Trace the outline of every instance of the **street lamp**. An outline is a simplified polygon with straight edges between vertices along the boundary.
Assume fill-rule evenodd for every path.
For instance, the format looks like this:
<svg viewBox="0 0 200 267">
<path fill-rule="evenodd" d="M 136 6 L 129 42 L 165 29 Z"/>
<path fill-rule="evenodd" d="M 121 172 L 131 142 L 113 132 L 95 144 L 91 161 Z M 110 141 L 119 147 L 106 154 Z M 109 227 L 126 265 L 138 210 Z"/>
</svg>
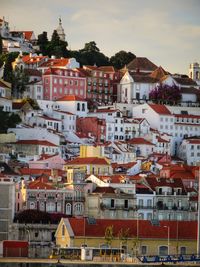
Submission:
<svg viewBox="0 0 200 267">
<path fill-rule="evenodd" d="M 167 228 L 168 232 L 167 231 L 168 234 L 168 238 L 167 236 L 168 240 L 168 255 L 170 255 L 170 227 L 169 226 L 165 226 L 163 227 Z"/>
</svg>

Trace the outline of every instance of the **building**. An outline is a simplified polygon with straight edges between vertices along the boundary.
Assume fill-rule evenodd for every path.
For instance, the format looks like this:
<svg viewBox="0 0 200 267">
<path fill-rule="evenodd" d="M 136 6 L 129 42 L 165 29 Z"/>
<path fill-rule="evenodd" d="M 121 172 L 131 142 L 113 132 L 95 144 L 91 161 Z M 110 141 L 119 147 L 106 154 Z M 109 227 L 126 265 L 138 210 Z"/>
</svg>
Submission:
<svg viewBox="0 0 200 267">
<path fill-rule="evenodd" d="M 8 240 L 9 234 L 9 226 L 12 222 L 14 218 L 15 210 L 15 185 L 14 181 L 10 178 L 0 173 L 0 193 L 1 197 L 0 208 L 0 240 Z M 1 169 L 1 173 L 3 170 L 4 169 Z"/>
<path fill-rule="evenodd" d="M 64 247 L 82 247 L 85 243 L 89 247 L 109 247 L 105 235 L 106 229 L 110 229 L 112 234 L 111 243 L 111 247 L 116 247 L 123 246 L 131 256 L 142 255 L 155 255 L 192 254 L 196 249 L 197 222 L 191 222 L 165 221 L 155 224 L 148 220 L 127 220 L 105 219 L 95 219 L 90 218 L 62 218 L 58 226 L 55 234 L 57 246 Z M 128 236 L 123 236 L 119 239 L 119 233 L 123 231 L 128 231 Z M 170 242 L 170 246 L 168 247 L 169 242 Z"/>
<path fill-rule="evenodd" d="M 60 68 L 50 68 L 43 74 L 43 78 L 44 94 L 43 99 L 48 100 L 56 100 L 68 95 L 74 95 L 78 97 L 80 97 L 84 99 L 86 96 L 86 81 L 85 77 L 78 72 L 70 69 L 71 70 L 64 70 Z"/>
<path fill-rule="evenodd" d="M 84 118 L 77 118 L 77 132 L 82 132 L 89 135 L 93 136 L 96 143 L 104 143 L 106 140 L 106 123 L 104 119 L 100 119 L 96 117 L 86 117 Z"/>
<path fill-rule="evenodd" d="M 5 80 L 0 79 L 0 105 L 3 109 L 3 111 L 7 112 L 11 112 L 12 108 L 11 91 L 11 84 L 7 82 L 3 81 Z"/>
<path fill-rule="evenodd" d="M 189 67 L 189 77 L 195 81 L 199 86 L 200 84 L 200 68 L 199 63 L 195 62 L 196 63 L 191 63 Z"/>
<path fill-rule="evenodd" d="M 59 25 L 56 30 L 57 33 L 61 41 L 65 41 L 65 35 L 64 30 L 62 26 L 61 18 L 59 18 Z"/>
<path fill-rule="evenodd" d="M 199 138 L 195 138 L 189 137 L 191 138 L 183 139 L 183 140 L 179 147 L 178 152 L 178 156 L 187 164 L 191 166 L 194 165 L 194 166 L 198 166 L 200 162 L 200 136 Z"/>
</svg>

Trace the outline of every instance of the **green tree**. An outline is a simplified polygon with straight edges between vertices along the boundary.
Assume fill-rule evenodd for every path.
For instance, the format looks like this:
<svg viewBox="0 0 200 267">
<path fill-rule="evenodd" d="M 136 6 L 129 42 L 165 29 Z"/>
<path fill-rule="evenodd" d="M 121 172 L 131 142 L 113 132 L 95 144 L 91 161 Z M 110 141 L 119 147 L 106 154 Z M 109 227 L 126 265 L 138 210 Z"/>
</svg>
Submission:
<svg viewBox="0 0 200 267">
<path fill-rule="evenodd" d="M 8 128 L 15 128 L 17 124 L 21 122 L 21 120 L 18 114 L 6 112 L 3 111 L 3 107 L 0 107 L 0 133 L 6 133 Z"/>
<path fill-rule="evenodd" d="M 109 226 L 107 226 L 105 230 L 105 240 L 107 245 L 110 246 L 111 246 L 114 236 L 113 233 L 113 225 Z"/>
<path fill-rule="evenodd" d="M 78 55 L 79 57 L 78 59 L 76 58 L 80 63 L 82 65 L 94 65 L 94 64 L 98 66 L 109 65 L 109 58 L 104 55 L 104 54 L 100 52 L 100 49 L 99 49 L 94 41 L 92 41 L 90 42 L 85 44 L 84 48 L 78 51 L 81 53 Z"/>
<path fill-rule="evenodd" d="M 1 34 L 0 35 L 0 56 L 2 54 L 3 50 L 3 44 Z"/>
<path fill-rule="evenodd" d="M 47 55 L 48 53 L 48 52 L 47 48 L 49 43 L 47 35 L 47 32 L 44 31 L 42 34 L 38 35 L 37 45 L 39 46 L 40 50 L 40 51 L 43 55 Z"/>
<path fill-rule="evenodd" d="M 119 238 L 120 242 L 121 240 L 121 245 L 124 246 L 128 247 L 127 246 L 127 242 L 130 234 L 130 230 L 129 228 L 123 229 L 125 228 L 121 228 L 118 234 Z"/>
<path fill-rule="evenodd" d="M 49 56 L 53 55 L 57 57 L 65 57 L 69 54 L 68 53 L 67 49 L 68 43 L 65 41 L 60 40 L 59 36 L 56 30 L 55 29 L 52 35 L 51 40 L 48 44 L 47 47 L 48 54 Z"/>
<path fill-rule="evenodd" d="M 25 91 L 27 83 L 29 82 L 29 78 L 25 72 L 23 71 L 25 70 L 19 70 L 17 67 L 13 72 L 12 70 L 11 76 L 12 92 L 12 96 L 15 98 L 21 98 L 24 91 Z"/>
<path fill-rule="evenodd" d="M 133 54 L 134 53 L 128 52 L 122 50 L 118 52 L 115 55 L 110 58 L 110 64 L 114 66 L 115 68 L 120 69 L 124 67 L 124 66 L 130 62 L 135 58 L 137 57 Z"/>
<path fill-rule="evenodd" d="M 19 54 L 19 52 L 12 52 L 8 54 L 7 53 L 5 60 L 4 74 L 3 79 L 8 82 L 12 82 L 12 61 L 13 63 L 18 56 Z"/>
</svg>

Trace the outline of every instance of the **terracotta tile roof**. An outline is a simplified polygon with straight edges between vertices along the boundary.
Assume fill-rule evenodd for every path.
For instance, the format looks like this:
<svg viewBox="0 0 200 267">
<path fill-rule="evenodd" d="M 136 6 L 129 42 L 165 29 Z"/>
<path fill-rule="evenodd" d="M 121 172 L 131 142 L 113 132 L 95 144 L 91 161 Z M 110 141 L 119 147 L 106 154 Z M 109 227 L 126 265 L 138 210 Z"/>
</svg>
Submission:
<svg viewBox="0 0 200 267">
<path fill-rule="evenodd" d="M 41 64 L 40 67 L 64 67 L 69 63 L 69 59 L 67 58 L 61 58 L 59 59 L 48 59 L 48 61 Z"/>
<path fill-rule="evenodd" d="M 76 158 L 70 161 L 68 161 L 67 160 L 66 165 L 76 165 L 74 164 L 81 165 L 91 165 L 89 164 L 96 165 L 109 165 L 108 161 L 104 158 L 92 157 L 87 157 L 83 158 Z"/>
<path fill-rule="evenodd" d="M 21 109 L 25 104 L 24 102 L 12 102 L 12 109 L 17 110 Z"/>
<path fill-rule="evenodd" d="M 49 183 L 45 181 L 43 181 L 43 177 L 40 177 L 34 181 L 29 183 L 27 187 L 27 188 L 32 190 L 36 189 L 45 190 L 43 189 L 49 190 L 53 190 L 56 188 Z"/>
<path fill-rule="evenodd" d="M 147 140 L 143 138 L 135 138 L 127 140 L 127 143 L 135 145 L 139 144 L 142 145 L 150 145 L 154 146 L 154 144 Z"/>
<path fill-rule="evenodd" d="M 182 77 L 172 76 L 173 78 L 178 84 L 183 85 L 192 85 L 190 86 L 194 85 L 198 85 L 197 84 L 195 81 L 188 77 Z"/>
<path fill-rule="evenodd" d="M 41 116 L 37 116 L 40 118 L 51 121 L 62 121 L 59 119 L 57 119 L 49 117 L 45 115 Z"/>
<path fill-rule="evenodd" d="M 86 102 L 86 100 L 78 96 L 74 95 L 68 95 L 64 96 L 56 100 L 56 102 L 63 101 L 82 101 Z"/>
<path fill-rule="evenodd" d="M 148 59 L 145 57 L 137 57 L 131 61 L 127 66 L 128 70 L 139 71 L 137 70 L 142 71 L 149 71 L 151 72 L 157 69 L 157 66 Z"/>
<path fill-rule="evenodd" d="M 102 181 L 107 182 L 109 179 L 110 183 L 121 183 L 121 180 L 125 179 L 124 178 L 124 176 L 122 175 L 116 174 L 112 174 L 114 175 L 97 175 L 98 178 Z"/>
<path fill-rule="evenodd" d="M 25 39 L 27 40 L 31 40 L 32 34 L 33 36 L 33 31 L 23 31 Z"/>
<path fill-rule="evenodd" d="M 157 141 L 157 142 L 162 143 L 168 143 L 170 142 L 164 139 L 159 136 L 156 137 Z"/>
<path fill-rule="evenodd" d="M 157 187 L 165 187 L 178 188 L 182 188 L 183 195 L 184 194 L 186 194 L 186 192 L 181 178 L 174 179 L 173 181 L 170 181 L 170 179 L 164 178 L 159 178 L 151 177 L 147 176 L 146 178 L 145 176 L 145 179 L 150 187 L 151 189 L 155 191 Z"/>
<path fill-rule="evenodd" d="M 169 74 L 170 73 L 166 71 L 160 66 L 150 74 L 151 77 L 159 80 L 164 77 L 164 76 Z"/>
<path fill-rule="evenodd" d="M 99 70 L 109 73 L 115 73 L 115 70 L 113 66 L 102 66 L 98 67 L 98 69 Z"/>
<path fill-rule="evenodd" d="M 180 90 L 181 88 L 181 93 L 184 94 L 194 94 L 199 95 L 200 94 L 200 90 L 193 87 L 188 87 L 190 88 L 186 87 L 181 87 Z"/>
<path fill-rule="evenodd" d="M 200 119 L 200 116 L 199 115 L 185 114 L 174 114 L 175 118 L 189 118 L 196 119 Z"/>
<path fill-rule="evenodd" d="M 19 171 L 21 175 L 39 176 L 43 174 L 49 175 L 50 177 L 51 173 L 51 169 L 44 169 L 28 168 L 20 168 Z M 59 176 L 63 176 L 66 172 L 61 170 L 58 170 L 58 174 Z"/>
<path fill-rule="evenodd" d="M 48 141 L 44 140 L 18 140 L 15 144 L 31 145 L 36 145 L 51 146 L 56 147 L 58 146 Z"/>
<path fill-rule="evenodd" d="M 34 56 L 26 55 L 22 57 L 23 62 L 26 64 L 32 64 L 40 62 L 44 59 L 46 59 L 44 58 L 48 59 L 48 56 Z"/>
<path fill-rule="evenodd" d="M 114 194 L 115 193 L 115 189 L 111 187 L 98 187 L 91 193 L 110 193 Z"/>
<path fill-rule="evenodd" d="M 66 111 L 56 110 L 52 110 L 55 112 L 62 113 L 68 115 L 76 115 L 74 114 Z"/>
<path fill-rule="evenodd" d="M 137 164 L 137 162 L 129 162 L 127 163 L 121 163 L 123 164 L 117 163 L 113 163 L 111 164 L 114 169 L 122 167 L 121 168 L 127 169 L 131 168 Z"/>
<path fill-rule="evenodd" d="M 105 219 L 96 219 L 96 224 L 89 224 L 87 219 L 81 218 L 80 219 L 76 218 L 68 218 L 69 221 L 75 236 L 76 237 L 80 237 L 85 236 L 89 237 L 104 238 L 105 234 L 105 231 L 108 226 L 113 226 L 113 233 L 114 237 L 118 238 L 121 229 L 130 229 L 129 236 L 133 237 L 137 237 L 137 220 L 127 220 Z M 163 226 L 169 226 L 170 232 L 170 239 L 177 239 L 177 228 L 178 230 L 178 235 L 179 239 L 196 240 L 197 230 L 197 221 L 160 221 L 159 226 L 155 226 L 151 224 L 151 221 L 147 220 L 139 220 L 139 237 L 142 238 L 153 239 L 151 238 L 166 239 L 167 241 L 168 235 L 168 230 Z"/>
<path fill-rule="evenodd" d="M 119 110 L 115 109 L 103 108 L 101 109 L 97 109 L 95 113 L 113 113 Z"/>
<path fill-rule="evenodd" d="M 148 104 L 155 112 L 161 115 L 171 115 L 171 113 L 168 108 L 164 105 L 156 104 Z"/>
<path fill-rule="evenodd" d="M 157 83 L 159 80 L 156 78 L 150 76 L 144 75 L 131 74 L 132 78 L 133 78 L 134 82 L 141 83 Z"/>
<path fill-rule="evenodd" d="M 59 155 L 57 154 L 52 155 L 46 154 L 42 154 L 38 160 L 45 160 L 53 157 Z"/>
<path fill-rule="evenodd" d="M 187 140 L 189 144 L 200 144 L 200 138 L 198 139 L 185 139 Z"/>
</svg>

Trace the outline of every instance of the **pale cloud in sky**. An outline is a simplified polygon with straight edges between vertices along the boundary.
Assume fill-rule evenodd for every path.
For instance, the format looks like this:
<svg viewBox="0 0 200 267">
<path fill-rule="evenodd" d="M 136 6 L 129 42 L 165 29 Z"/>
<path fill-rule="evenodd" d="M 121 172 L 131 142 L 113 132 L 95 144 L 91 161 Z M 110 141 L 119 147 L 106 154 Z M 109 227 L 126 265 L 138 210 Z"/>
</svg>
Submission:
<svg viewBox="0 0 200 267">
<path fill-rule="evenodd" d="M 36 36 L 46 30 L 50 39 L 53 31 L 57 26 L 59 16 L 61 16 L 66 35 L 67 40 L 71 49 L 79 49 L 83 48 L 85 43 L 91 41 L 95 41 L 102 52 L 108 56 L 112 56 L 117 52 L 121 50 L 130 51 L 138 56 L 142 56 L 148 58 L 157 65 L 160 65 L 170 72 L 187 73 L 189 64 L 195 61 L 200 62 L 200 55 L 199 51 L 200 43 L 200 0 L 170 0 L 166 1 L 158 0 L 101 0 L 97 1 L 91 0 L 35 0 L 31 1 L 27 0 L 0 0 L 0 17 L 4 16 L 9 22 L 11 29 L 22 30 L 34 30 Z"/>
</svg>

